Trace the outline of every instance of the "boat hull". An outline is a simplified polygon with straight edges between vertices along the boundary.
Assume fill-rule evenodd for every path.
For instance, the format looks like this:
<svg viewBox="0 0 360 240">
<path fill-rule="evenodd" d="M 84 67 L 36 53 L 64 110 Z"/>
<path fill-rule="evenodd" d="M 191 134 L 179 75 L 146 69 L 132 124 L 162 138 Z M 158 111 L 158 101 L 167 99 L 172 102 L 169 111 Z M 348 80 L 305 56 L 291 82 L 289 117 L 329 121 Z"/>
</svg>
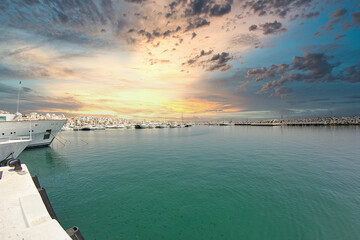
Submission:
<svg viewBox="0 0 360 240">
<path fill-rule="evenodd" d="M 24 140 L 8 140 L 3 142 L 0 138 L 0 161 L 4 160 L 5 159 L 13 153 L 13 157 L 15 158 L 27 147 L 30 142 L 30 139 Z"/>
<path fill-rule="evenodd" d="M 8 121 L 0 122 L 0 137 L 12 139 L 19 137 L 24 137 L 29 136 L 31 128 L 31 136 L 32 140 L 27 147 L 28 148 L 48 146 L 52 143 L 56 135 L 61 129 L 67 120 L 35 120 L 31 121 Z"/>
</svg>

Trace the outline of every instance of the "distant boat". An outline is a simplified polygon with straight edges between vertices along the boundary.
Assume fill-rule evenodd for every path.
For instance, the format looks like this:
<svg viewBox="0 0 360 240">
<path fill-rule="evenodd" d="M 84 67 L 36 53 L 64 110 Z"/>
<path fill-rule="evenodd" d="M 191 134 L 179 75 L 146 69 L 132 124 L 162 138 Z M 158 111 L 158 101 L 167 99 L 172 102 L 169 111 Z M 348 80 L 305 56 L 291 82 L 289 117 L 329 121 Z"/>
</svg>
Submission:
<svg viewBox="0 0 360 240">
<path fill-rule="evenodd" d="M 106 128 L 111 129 L 116 129 L 119 127 L 116 125 L 109 125 L 107 126 L 106 127 Z"/>
<path fill-rule="evenodd" d="M 134 125 L 130 124 L 127 124 L 126 127 L 127 129 L 131 129 L 134 128 Z"/>
<path fill-rule="evenodd" d="M 61 131 L 72 131 L 73 129 L 73 127 L 68 125 L 64 125 L 61 129 Z"/>
<path fill-rule="evenodd" d="M 148 125 L 144 124 L 136 124 L 135 127 L 135 129 L 144 129 L 148 128 Z"/>
<path fill-rule="evenodd" d="M 97 126 L 93 127 L 95 130 L 105 130 L 106 129 L 105 126 Z"/>
<path fill-rule="evenodd" d="M 87 131 L 96 130 L 90 125 L 85 125 L 81 127 L 80 130 L 81 131 Z"/>
<path fill-rule="evenodd" d="M 264 123 L 260 122 L 258 123 L 252 123 L 249 125 L 254 126 L 281 126 L 281 124 L 279 123 L 263 122 Z"/>
<path fill-rule="evenodd" d="M 219 126 L 230 126 L 233 124 L 226 122 L 222 122 L 224 123 L 219 123 Z"/>
</svg>

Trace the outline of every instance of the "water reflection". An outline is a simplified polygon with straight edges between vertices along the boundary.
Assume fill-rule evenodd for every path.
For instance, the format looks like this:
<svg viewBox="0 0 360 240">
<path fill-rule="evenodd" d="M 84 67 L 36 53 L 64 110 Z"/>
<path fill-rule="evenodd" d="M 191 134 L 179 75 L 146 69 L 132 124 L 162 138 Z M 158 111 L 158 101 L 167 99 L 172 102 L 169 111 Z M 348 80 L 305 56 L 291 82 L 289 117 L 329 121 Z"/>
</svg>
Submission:
<svg viewBox="0 0 360 240">
<path fill-rule="evenodd" d="M 39 171 L 50 171 L 56 169 L 59 171 L 68 171 L 69 165 L 68 167 L 67 159 L 56 150 L 56 148 L 50 147 L 44 147 L 40 148 L 25 149 L 19 156 L 20 160 L 27 165 L 32 174 L 39 174 Z"/>
</svg>

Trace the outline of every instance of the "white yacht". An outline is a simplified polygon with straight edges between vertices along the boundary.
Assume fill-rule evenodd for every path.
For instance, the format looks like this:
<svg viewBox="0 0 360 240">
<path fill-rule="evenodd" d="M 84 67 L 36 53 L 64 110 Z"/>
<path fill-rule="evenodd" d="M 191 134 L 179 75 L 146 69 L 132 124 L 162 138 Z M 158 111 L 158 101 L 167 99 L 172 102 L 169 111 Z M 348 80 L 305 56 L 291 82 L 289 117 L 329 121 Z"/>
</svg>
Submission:
<svg viewBox="0 0 360 240">
<path fill-rule="evenodd" d="M 56 135 L 67 121 L 64 116 L 60 117 L 53 116 L 49 115 L 44 116 L 37 114 L 31 114 L 30 116 L 24 117 L 19 113 L 15 114 L 10 114 L 7 112 L 0 112 L 0 138 L 3 138 L 11 140 L 23 137 L 27 137 L 31 134 L 31 141 L 27 147 L 34 147 L 47 146 L 51 144 L 54 139 Z"/>
</svg>

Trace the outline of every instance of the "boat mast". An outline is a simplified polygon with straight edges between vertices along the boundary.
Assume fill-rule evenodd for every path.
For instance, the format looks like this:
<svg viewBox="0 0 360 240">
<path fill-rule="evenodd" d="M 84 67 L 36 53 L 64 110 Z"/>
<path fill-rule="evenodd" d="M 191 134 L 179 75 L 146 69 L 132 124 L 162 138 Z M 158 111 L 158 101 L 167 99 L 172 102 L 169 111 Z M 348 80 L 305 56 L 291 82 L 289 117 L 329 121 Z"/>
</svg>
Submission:
<svg viewBox="0 0 360 240">
<path fill-rule="evenodd" d="M 20 112 L 19 111 L 19 103 L 20 91 L 21 87 L 20 89 L 21 81 L 19 81 L 18 92 L 17 105 L 17 112 L 16 113 Z"/>
</svg>

